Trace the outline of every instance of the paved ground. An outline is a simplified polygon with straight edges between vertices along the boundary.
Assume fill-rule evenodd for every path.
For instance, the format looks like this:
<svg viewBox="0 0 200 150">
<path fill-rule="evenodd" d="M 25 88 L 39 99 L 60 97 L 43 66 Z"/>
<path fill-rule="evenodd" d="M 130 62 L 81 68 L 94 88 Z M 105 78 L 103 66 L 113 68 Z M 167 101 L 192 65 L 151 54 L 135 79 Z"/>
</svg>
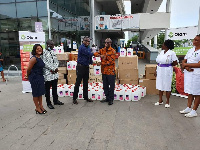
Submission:
<svg viewBox="0 0 200 150">
<path fill-rule="evenodd" d="M 167 109 L 163 106 L 154 106 L 154 102 L 158 101 L 158 96 L 147 96 L 143 98 L 138 102 L 123 102 L 115 101 L 113 106 L 109 106 L 98 101 L 91 103 L 80 100 L 78 105 L 72 105 L 72 98 L 60 98 L 60 101 L 64 102 L 65 106 L 55 106 L 56 109 L 52 110 L 47 109 L 47 114 L 43 115 L 35 114 L 34 110 L 34 106 L 31 93 L 22 94 L 22 89 L 21 78 L 10 78 L 7 85 L 0 81 L 0 150 L 73 150 L 156 150 L 154 149 L 163 150 L 200 150 L 200 112 L 198 109 L 198 117 L 194 118 L 186 118 L 178 112 L 184 108 L 185 108 L 187 100 L 186 99 L 173 96 L 171 98 L 171 108 Z M 44 100 L 44 106 L 46 107 L 45 102 Z"/>
</svg>

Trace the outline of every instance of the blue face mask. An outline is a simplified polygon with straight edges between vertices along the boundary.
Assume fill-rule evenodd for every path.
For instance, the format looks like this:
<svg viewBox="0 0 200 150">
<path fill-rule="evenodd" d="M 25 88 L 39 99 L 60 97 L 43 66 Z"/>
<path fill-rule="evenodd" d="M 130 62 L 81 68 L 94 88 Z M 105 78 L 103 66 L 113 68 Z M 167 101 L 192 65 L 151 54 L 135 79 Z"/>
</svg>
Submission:
<svg viewBox="0 0 200 150">
<path fill-rule="evenodd" d="M 48 50 L 51 51 L 51 49 L 52 48 L 48 47 Z"/>
</svg>

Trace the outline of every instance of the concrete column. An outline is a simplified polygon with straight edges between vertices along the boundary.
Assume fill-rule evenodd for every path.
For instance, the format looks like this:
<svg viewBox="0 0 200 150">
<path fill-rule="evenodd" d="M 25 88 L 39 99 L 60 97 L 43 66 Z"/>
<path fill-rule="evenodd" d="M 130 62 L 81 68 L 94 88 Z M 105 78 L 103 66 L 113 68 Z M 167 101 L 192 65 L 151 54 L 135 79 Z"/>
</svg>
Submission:
<svg viewBox="0 0 200 150">
<path fill-rule="evenodd" d="M 157 48 L 157 34 L 154 38 L 154 48 L 158 49 Z"/>
<path fill-rule="evenodd" d="M 94 44 L 96 45 L 95 40 L 95 35 L 94 26 L 95 22 L 94 18 L 95 20 L 94 13 L 94 0 L 90 0 L 90 11 L 91 9 L 90 14 L 90 20 L 91 18 L 90 23 L 90 36 L 92 39 L 92 43 L 91 41 L 90 45 L 91 47 L 93 43 Z"/>
<path fill-rule="evenodd" d="M 48 21 L 48 25 L 49 35 L 49 39 L 51 39 L 51 26 L 50 13 L 49 4 L 49 0 L 47 0 L 47 7 Z"/>
<path fill-rule="evenodd" d="M 171 4 L 172 0 L 167 0 L 166 5 L 166 13 L 171 13 Z M 165 40 L 167 40 L 169 38 L 167 34 L 166 35 L 167 31 L 167 28 L 165 31 Z"/>
<path fill-rule="evenodd" d="M 197 34 L 200 34 L 200 6 L 199 9 L 199 17 L 198 26 L 198 30 Z"/>
<path fill-rule="evenodd" d="M 151 39 L 149 42 L 149 46 L 151 46 Z"/>
</svg>

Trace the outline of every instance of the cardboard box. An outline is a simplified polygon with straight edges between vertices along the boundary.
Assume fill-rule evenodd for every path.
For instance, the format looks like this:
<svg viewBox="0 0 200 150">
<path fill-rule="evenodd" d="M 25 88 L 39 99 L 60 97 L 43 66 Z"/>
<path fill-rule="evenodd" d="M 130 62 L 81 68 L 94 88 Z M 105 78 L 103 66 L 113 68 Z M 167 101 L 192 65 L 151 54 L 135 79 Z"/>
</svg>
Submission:
<svg viewBox="0 0 200 150">
<path fill-rule="evenodd" d="M 64 74 L 60 73 L 58 73 L 59 77 L 58 79 L 64 79 Z"/>
<path fill-rule="evenodd" d="M 118 69 L 118 78 L 121 80 L 122 79 L 137 80 L 138 80 L 138 69 Z"/>
<path fill-rule="evenodd" d="M 94 74 L 94 69 L 89 69 L 89 73 Z"/>
<path fill-rule="evenodd" d="M 58 60 L 59 62 L 59 67 L 67 67 L 67 61 L 65 60 Z"/>
<path fill-rule="evenodd" d="M 100 78 L 96 78 L 96 82 L 102 82 L 104 81 Z"/>
<path fill-rule="evenodd" d="M 58 67 L 58 73 L 61 73 L 66 74 L 67 72 L 67 68 L 65 67 Z"/>
<path fill-rule="evenodd" d="M 148 64 L 146 65 L 145 66 L 145 71 L 146 79 L 156 79 L 156 77 L 154 75 L 156 68 L 157 64 Z"/>
<path fill-rule="evenodd" d="M 118 60 L 118 65 L 119 69 L 138 69 L 138 56 L 135 55 L 131 57 L 119 57 Z"/>
<path fill-rule="evenodd" d="M 94 73 L 94 72 L 90 73 L 89 72 L 89 76 L 95 76 Z"/>
<path fill-rule="evenodd" d="M 59 60 L 63 60 L 67 61 L 68 59 L 68 54 L 64 53 L 65 54 L 57 54 L 57 59 Z"/>
<path fill-rule="evenodd" d="M 78 57 L 78 54 L 72 54 L 72 52 L 69 56 L 69 61 L 77 61 Z"/>
<path fill-rule="evenodd" d="M 76 74 L 71 74 L 69 75 L 68 73 L 67 77 L 68 81 L 68 84 L 75 84 L 76 80 Z"/>
<path fill-rule="evenodd" d="M 147 64 L 146 63 L 145 68 L 146 73 L 151 74 L 155 72 L 157 64 Z"/>
<path fill-rule="evenodd" d="M 90 70 L 91 69 L 94 69 L 94 66 L 93 65 L 89 65 Z"/>
<path fill-rule="evenodd" d="M 138 85 L 138 80 L 134 80 L 124 79 L 120 80 L 122 79 L 119 79 L 119 83 L 122 84 L 131 84 Z"/>
<path fill-rule="evenodd" d="M 66 79 L 58 79 L 58 84 L 66 84 Z"/>
<path fill-rule="evenodd" d="M 90 84 L 92 82 L 96 82 L 96 78 L 92 79 L 89 79 Z"/>
<path fill-rule="evenodd" d="M 76 70 L 68 70 L 68 75 L 76 75 Z"/>
<path fill-rule="evenodd" d="M 158 91 L 159 92 L 156 88 L 156 80 L 146 79 L 139 79 L 139 85 L 147 87 L 146 88 L 146 93 L 149 95 L 158 95 Z"/>
<path fill-rule="evenodd" d="M 120 78 L 119 77 L 118 73 L 118 69 L 119 68 L 115 67 L 115 71 L 116 79 Z"/>
<path fill-rule="evenodd" d="M 90 76 L 89 79 L 93 79 L 96 80 L 96 76 Z"/>
<path fill-rule="evenodd" d="M 146 73 L 145 77 L 147 78 L 145 79 L 154 79 L 155 81 L 156 77 L 154 75 L 154 73 L 148 73 L 150 74 Z"/>
</svg>

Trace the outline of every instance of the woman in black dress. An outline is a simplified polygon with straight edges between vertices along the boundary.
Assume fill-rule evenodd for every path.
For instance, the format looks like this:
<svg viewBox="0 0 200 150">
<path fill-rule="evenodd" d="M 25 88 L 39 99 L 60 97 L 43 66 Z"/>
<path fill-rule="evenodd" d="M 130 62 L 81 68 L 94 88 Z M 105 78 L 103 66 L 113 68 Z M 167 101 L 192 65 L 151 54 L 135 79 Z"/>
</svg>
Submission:
<svg viewBox="0 0 200 150">
<path fill-rule="evenodd" d="M 33 56 L 31 57 L 27 71 L 27 76 L 30 82 L 32 90 L 33 100 L 36 108 L 35 110 L 37 115 L 37 113 L 41 114 L 45 114 L 47 111 L 43 108 L 42 101 L 42 95 L 46 94 L 45 93 L 44 79 L 43 74 L 43 69 L 45 65 L 43 61 L 40 56 L 43 54 L 43 49 L 41 45 L 39 44 L 35 44 L 33 47 L 32 54 Z"/>
</svg>

